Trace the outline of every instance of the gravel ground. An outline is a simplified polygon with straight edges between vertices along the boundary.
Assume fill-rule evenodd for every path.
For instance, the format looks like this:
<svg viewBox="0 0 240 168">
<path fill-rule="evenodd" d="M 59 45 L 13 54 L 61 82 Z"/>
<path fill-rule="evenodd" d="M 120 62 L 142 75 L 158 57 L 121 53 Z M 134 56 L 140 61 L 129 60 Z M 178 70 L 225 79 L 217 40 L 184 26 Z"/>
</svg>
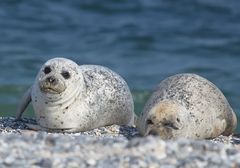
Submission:
<svg viewBox="0 0 240 168">
<path fill-rule="evenodd" d="M 214 167 L 219 168 L 224 167 L 230 167 L 235 168 L 240 167 L 240 138 L 237 136 L 221 136 L 212 140 L 194 140 L 180 139 L 176 141 L 164 141 L 157 137 L 150 136 L 144 137 L 140 137 L 136 129 L 132 127 L 124 126 L 124 127 L 115 125 L 96 129 L 87 132 L 71 134 L 54 133 L 50 133 L 28 130 L 25 124 L 26 122 L 34 124 L 36 122 L 32 119 L 24 119 L 23 122 L 15 122 L 13 118 L 0 118 L 0 131 L 1 135 L 0 140 L 0 167 L 43 167 L 47 168 L 56 167 L 60 168 L 89 167 L 109 168 L 122 167 L 147 167 L 152 168 L 156 167 L 171 168 L 179 168 Z"/>
</svg>

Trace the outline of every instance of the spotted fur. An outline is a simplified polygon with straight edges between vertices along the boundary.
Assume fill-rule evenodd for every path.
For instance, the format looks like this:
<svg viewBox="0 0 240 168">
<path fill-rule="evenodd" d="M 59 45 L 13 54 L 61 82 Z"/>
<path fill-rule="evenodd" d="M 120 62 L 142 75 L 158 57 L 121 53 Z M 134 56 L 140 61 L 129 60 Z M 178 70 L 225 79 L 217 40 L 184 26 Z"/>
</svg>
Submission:
<svg viewBox="0 0 240 168">
<path fill-rule="evenodd" d="M 149 99 L 144 108 L 143 112 L 139 117 L 136 122 L 138 130 L 140 131 L 142 135 L 146 135 L 150 133 L 156 134 L 165 139 L 173 139 L 181 137 L 198 139 L 205 138 L 213 138 L 222 134 L 227 135 L 232 134 L 237 124 L 236 116 L 224 95 L 214 84 L 202 77 L 195 74 L 177 74 L 166 79 L 160 83 Z"/>
<path fill-rule="evenodd" d="M 50 131 L 55 131 L 62 130 L 68 132 L 72 132 L 85 131 L 99 127 L 113 124 L 124 125 L 130 124 L 133 120 L 134 109 L 132 96 L 126 82 L 117 74 L 111 70 L 105 67 L 96 65 L 83 65 L 79 66 L 74 62 L 68 59 L 62 58 L 54 58 L 45 63 L 40 70 L 33 85 L 25 95 L 22 100 L 18 109 L 17 116 L 16 118 L 19 119 L 30 101 L 32 100 L 32 103 L 36 117 L 37 122 L 41 128 Z"/>
</svg>

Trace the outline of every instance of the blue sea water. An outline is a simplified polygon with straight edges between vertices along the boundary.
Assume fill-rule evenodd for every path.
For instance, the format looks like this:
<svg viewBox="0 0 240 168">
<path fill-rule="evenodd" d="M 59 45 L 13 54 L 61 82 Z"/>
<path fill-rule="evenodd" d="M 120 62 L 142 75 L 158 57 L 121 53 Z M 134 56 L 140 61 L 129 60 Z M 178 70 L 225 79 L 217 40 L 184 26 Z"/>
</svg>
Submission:
<svg viewBox="0 0 240 168">
<path fill-rule="evenodd" d="M 229 101 L 235 112 L 240 116 L 240 64 L 240 1 L 210 0 L 111 0 L 41 0 L 6 0 L 0 2 L 0 65 L 1 69 L 0 78 L 0 116 L 14 116 L 16 106 L 22 94 L 32 84 L 41 65 L 47 60 L 54 57 L 64 57 L 72 59 L 79 64 L 97 64 L 109 67 L 124 77 L 129 85 L 134 96 L 136 112 L 140 112 L 146 100 L 151 92 L 161 80 L 173 74 L 187 72 L 196 73 L 203 76 L 211 81 L 221 89 Z M 33 116 L 31 108 L 27 115 Z"/>
</svg>

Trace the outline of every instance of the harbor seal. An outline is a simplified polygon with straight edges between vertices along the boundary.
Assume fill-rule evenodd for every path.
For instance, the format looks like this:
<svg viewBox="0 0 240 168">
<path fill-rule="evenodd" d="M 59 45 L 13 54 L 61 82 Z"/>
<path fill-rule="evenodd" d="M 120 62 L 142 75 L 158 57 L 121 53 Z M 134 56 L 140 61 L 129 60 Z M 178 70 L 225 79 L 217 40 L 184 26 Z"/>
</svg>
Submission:
<svg viewBox="0 0 240 168">
<path fill-rule="evenodd" d="M 206 79 L 196 74 L 177 74 L 166 79 L 161 82 L 151 96 L 145 105 L 143 112 L 136 119 L 136 124 L 137 128 L 142 135 L 154 134 L 159 136 L 163 139 L 176 139 L 181 137 L 197 139 L 207 139 L 216 137 L 222 134 L 225 135 L 230 135 L 236 127 L 237 123 L 237 119 L 235 114 L 224 95 L 222 93 L 215 85 Z"/>
<path fill-rule="evenodd" d="M 21 101 L 16 114 L 16 119 L 20 119 L 28 104 L 32 101 L 32 103 L 38 125 L 29 125 L 30 128 L 36 129 L 40 129 L 52 132 L 62 131 L 65 132 L 77 132 L 90 130 L 95 128 L 114 124 L 121 125 L 131 125 L 133 121 L 134 111 L 133 99 L 127 83 L 117 74 L 111 70 L 105 67 L 96 65 L 83 65 L 79 66 L 71 60 L 64 58 L 55 58 L 49 60 L 43 65 L 38 74 L 33 85 L 24 95 Z"/>
</svg>

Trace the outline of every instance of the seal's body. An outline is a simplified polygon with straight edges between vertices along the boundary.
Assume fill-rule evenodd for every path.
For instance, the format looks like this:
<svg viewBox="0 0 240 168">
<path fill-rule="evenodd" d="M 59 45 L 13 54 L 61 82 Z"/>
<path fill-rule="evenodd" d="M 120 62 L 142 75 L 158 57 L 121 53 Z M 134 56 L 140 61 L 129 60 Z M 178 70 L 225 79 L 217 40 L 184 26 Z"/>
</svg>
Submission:
<svg viewBox="0 0 240 168">
<path fill-rule="evenodd" d="M 28 104 L 32 99 L 32 102 L 37 122 L 42 128 L 48 131 L 57 131 L 74 132 L 91 130 L 98 127 L 115 124 L 122 125 L 131 124 L 134 112 L 133 105 L 133 100 L 129 89 L 125 81 L 118 75 L 116 73 L 105 67 L 94 65 L 85 65 L 79 66 L 72 61 L 64 58 L 56 58 L 48 61 L 43 65 L 33 85 L 25 95 L 18 109 L 17 116 L 18 120 Z"/>
<path fill-rule="evenodd" d="M 138 129 L 142 135 L 152 134 L 156 134 L 165 139 L 175 139 L 181 137 L 198 139 L 213 138 L 222 134 L 227 135 L 231 134 L 236 127 L 237 121 L 236 116 L 222 92 L 212 83 L 204 78 L 194 74 L 177 74 L 166 79 L 159 84 L 155 92 L 151 96 L 145 106 L 142 114 L 137 119 L 136 124 Z"/>
</svg>

